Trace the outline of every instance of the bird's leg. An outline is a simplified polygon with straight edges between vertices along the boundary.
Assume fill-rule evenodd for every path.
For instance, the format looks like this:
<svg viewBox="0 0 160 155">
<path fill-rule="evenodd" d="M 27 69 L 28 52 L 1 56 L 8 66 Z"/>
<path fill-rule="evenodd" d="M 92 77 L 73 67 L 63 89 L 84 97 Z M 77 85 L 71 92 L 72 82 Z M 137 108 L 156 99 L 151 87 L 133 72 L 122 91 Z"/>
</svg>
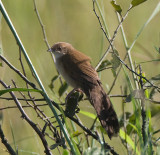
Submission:
<svg viewBox="0 0 160 155">
<path fill-rule="evenodd" d="M 78 103 L 82 98 L 83 97 L 82 90 L 78 89 L 73 89 L 67 96 L 65 100 L 66 107 L 65 111 L 65 115 L 66 114 L 72 117 L 76 114 L 74 113 L 78 113 L 80 109 L 79 110 Z M 81 94 L 77 93 L 80 92 L 81 92 Z"/>
<path fill-rule="evenodd" d="M 67 103 L 67 101 L 72 95 L 75 91 L 80 92 L 82 95 L 83 93 L 83 91 L 79 88 L 75 88 L 70 92 L 69 93 L 66 97 L 65 99 L 65 103 Z"/>
</svg>

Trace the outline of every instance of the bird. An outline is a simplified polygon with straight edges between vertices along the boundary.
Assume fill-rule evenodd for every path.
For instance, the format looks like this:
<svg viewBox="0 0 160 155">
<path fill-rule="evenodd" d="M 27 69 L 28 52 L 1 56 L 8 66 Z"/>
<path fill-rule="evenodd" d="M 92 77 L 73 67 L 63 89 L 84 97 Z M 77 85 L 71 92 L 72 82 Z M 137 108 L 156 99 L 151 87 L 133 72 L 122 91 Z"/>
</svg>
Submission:
<svg viewBox="0 0 160 155">
<path fill-rule="evenodd" d="M 94 67 L 92 67 L 91 63 L 91 59 L 83 53 L 75 49 L 71 44 L 64 42 L 56 42 L 52 47 L 48 49 L 48 51 L 53 53 L 55 57 L 55 64 L 58 71 L 62 76 L 67 83 L 76 90 L 77 89 L 79 89 L 83 91 L 89 100 L 91 104 L 94 108 L 96 112 L 102 126 L 106 131 L 110 140 L 113 136 L 117 136 L 117 135 L 119 131 L 119 125 L 117 115 L 114 109 L 109 97 L 105 92 L 102 86 L 102 84 Z"/>
</svg>

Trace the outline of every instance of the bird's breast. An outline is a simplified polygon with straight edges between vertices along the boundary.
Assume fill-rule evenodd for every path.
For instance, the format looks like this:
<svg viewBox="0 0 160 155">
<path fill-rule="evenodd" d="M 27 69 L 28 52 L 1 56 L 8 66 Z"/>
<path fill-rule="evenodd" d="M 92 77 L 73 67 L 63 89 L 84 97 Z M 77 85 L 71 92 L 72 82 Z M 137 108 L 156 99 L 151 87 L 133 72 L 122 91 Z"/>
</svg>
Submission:
<svg viewBox="0 0 160 155">
<path fill-rule="evenodd" d="M 74 79 L 71 78 L 71 75 L 68 74 L 71 73 L 67 71 L 64 67 L 65 64 L 63 64 L 65 63 L 60 60 L 61 58 L 57 59 L 56 58 L 56 63 L 55 61 L 56 67 L 58 71 L 63 77 L 66 82 L 71 86 L 74 88 L 79 88 L 79 87 Z"/>
</svg>

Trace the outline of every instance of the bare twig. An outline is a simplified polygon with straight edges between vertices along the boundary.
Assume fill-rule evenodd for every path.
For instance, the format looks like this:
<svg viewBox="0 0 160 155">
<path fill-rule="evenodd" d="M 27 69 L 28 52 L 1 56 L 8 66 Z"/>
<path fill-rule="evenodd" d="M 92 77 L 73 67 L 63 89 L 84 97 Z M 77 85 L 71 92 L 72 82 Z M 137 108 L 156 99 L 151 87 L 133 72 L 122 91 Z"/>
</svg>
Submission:
<svg viewBox="0 0 160 155">
<path fill-rule="evenodd" d="M 13 97 L 13 99 L 16 103 L 18 108 L 22 114 L 22 117 L 25 118 L 25 119 L 30 125 L 34 127 L 34 130 L 39 134 L 37 135 L 42 136 L 39 138 L 43 139 L 44 138 L 43 135 L 40 134 L 43 134 L 39 132 L 41 132 L 37 127 L 28 117 L 29 116 L 25 116 L 25 112 L 24 112 L 23 108 L 27 107 L 31 107 L 29 105 L 27 106 L 21 106 L 18 100 L 12 92 L 10 92 L 12 97 Z M 91 136 L 96 140 L 99 142 L 100 142 L 99 137 L 86 127 L 82 124 L 80 120 L 77 119 L 66 114 L 66 116 L 76 123 L 76 124 L 84 130 L 87 134 Z M 111 152 L 113 154 L 117 155 L 117 154 L 112 147 L 110 147 L 106 142 L 105 146 L 107 150 L 108 148 Z M 52 104 L 53 102 L 53 104 L 57 109 L 61 111 L 63 109 L 60 109 L 59 105 L 53 101 Z M 7 86 L 4 82 L 0 80 L 0 83 L 7 88 Z M 15 106 L 13 107 L 7 107 L 2 109 L 2 107 L 0 110 L 3 110 L 9 108 L 16 108 Z M 46 142 L 45 141 L 44 139 L 44 146 Z M 41 105 L 36 105 L 37 107 Z M 42 104 L 41 106 L 43 106 Z M 45 134 L 47 134 L 46 132 Z"/>
<path fill-rule="evenodd" d="M 16 97 L 13 92 L 9 92 L 10 94 L 13 98 L 18 108 L 22 115 L 22 119 L 23 117 L 28 123 L 35 131 L 39 136 L 42 142 L 45 149 L 45 153 L 48 155 L 52 155 L 52 153 L 51 153 L 47 142 L 44 135 L 42 133 L 38 128 L 36 124 L 30 119 L 23 109 L 20 103 Z M 0 83 L 7 89 L 8 87 L 4 82 L 0 80 Z"/>
<path fill-rule="evenodd" d="M 107 95 L 112 98 L 113 97 L 122 97 L 123 98 L 129 96 L 127 95 Z"/>
<path fill-rule="evenodd" d="M 100 72 L 104 70 L 114 68 L 112 67 L 105 67 L 101 69 L 96 70 L 98 71 L 96 72 Z"/>
<path fill-rule="evenodd" d="M 146 99 L 146 100 L 151 102 L 155 104 L 160 104 L 160 101 L 156 101 L 151 99 Z"/>
<path fill-rule="evenodd" d="M 44 25 L 39 14 L 36 3 L 36 0 L 33 0 L 34 4 L 34 9 L 37 16 L 37 18 L 42 29 L 43 37 L 45 42 L 48 49 L 50 48 L 50 45 L 49 45 L 46 33 Z M 51 52 L 50 53 L 51 55 L 54 63 L 55 65 L 55 58 L 53 53 Z M 59 79 L 62 86 L 63 84 L 61 76 L 59 76 Z M 58 75 L 59 75 L 58 69 L 57 71 Z"/>
<path fill-rule="evenodd" d="M 26 98 L 25 100 L 24 98 L 17 98 L 19 101 L 39 101 L 42 102 L 42 101 L 45 101 L 45 99 L 44 98 L 40 98 L 40 99 L 35 99 L 36 98 L 28 99 Z M 112 98 L 112 97 L 127 97 L 127 95 L 107 95 Z M 9 101 L 9 100 L 13 100 L 13 98 L 8 98 L 8 97 L 0 97 L 0 99 L 7 100 Z M 154 101 L 154 100 L 148 99 L 150 102 L 160 103 L 160 101 Z M 65 103 L 63 103 L 59 105 L 65 105 Z M 41 106 L 40 104 L 39 105 L 37 104 L 38 106 Z M 87 98 L 83 100 L 87 100 Z M 44 104 L 45 106 L 46 104 Z M 52 101 L 53 102 L 53 101 Z M 43 105 L 42 106 L 43 106 Z"/>
<path fill-rule="evenodd" d="M 11 155 L 18 155 L 16 153 L 8 142 L 8 141 L 5 137 L 5 136 L 1 127 L 1 123 L 0 125 L 0 135 L 1 141 L 5 146 L 8 151 Z"/>
<path fill-rule="evenodd" d="M 22 55 L 21 57 L 22 52 L 20 46 L 19 48 L 19 59 L 22 69 L 24 75 L 26 78 L 26 74 L 24 66 L 22 60 Z M 28 96 L 31 98 L 30 92 L 28 92 Z M 26 83 L 27 89 L 29 88 L 28 83 Z M 34 79 L 35 77 L 33 74 Z M 37 79 L 35 79 L 35 80 L 36 80 Z M 25 97 L 24 96 L 24 98 L 25 98 Z"/>
<path fill-rule="evenodd" d="M 126 68 L 133 73 L 141 78 L 146 80 L 152 87 L 156 88 L 158 92 L 160 92 L 160 88 L 157 86 L 153 84 L 145 77 L 141 75 L 140 75 L 133 70 L 114 52 L 113 42 L 119 29 L 124 20 L 127 16 L 132 7 L 133 6 L 130 6 L 126 13 L 122 18 L 118 26 L 114 32 L 114 34 L 111 40 L 108 37 L 102 25 L 100 18 L 97 13 L 95 9 L 95 0 L 93 0 L 93 10 L 99 22 L 100 26 L 102 30 L 105 35 L 105 36 L 109 43 L 110 44 L 107 50 L 100 60 L 96 67 L 96 71 L 101 64 L 104 59 L 108 53 L 111 48 L 113 52 L 113 53 Z"/>
<path fill-rule="evenodd" d="M 38 99 L 33 99 L 35 98 L 29 99 L 25 98 L 27 99 L 21 98 L 17 98 L 18 100 L 25 101 L 45 101 L 45 99 L 44 98 Z M 13 98 L 4 97 L 0 97 L 0 99 L 8 100 L 9 102 L 9 100 L 13 100 Z"/>
<path fill-rule="evenodd" d="M 37 105 L 35 101 L 33 99 L 35 98 L 32 97 L 30 92 L 28 92 L 28 96 L 29 96 L 33 104 L 33 107 L 27 100 L 26 102 L 29 106 L 33 108 L 37 114 L 37 116 L 43 120 L 44 121 L 46 122 L 44 123 L 48 125 L 50 129 L 53 134 L 55 133 L 55 128 L 50 121 L 43 111 L 41 110 L 40 109 Z M 20 62 L 23 72 L 23 73 L 26 77 L 25 69 L 23 65 L 22 59 L 21 56 L 21 50 L 19 47 L 19 58 Z M 20 93 L 24 98 L 25 99 L 26 99 L 25 95 L 21 92 Z M 16 85 L 14 81 L 12 79 L 12 81 L 16 88 Z M 26 83 L 27 88 L 29 88 L 28 85 L 28 83 Z"/>
<path fill-rule="evenodd" d="M 145 80 L 147 81 L 145 82 L 148 82 L 152 87 L 156 88 L 156 89 L 160 94 L 160 88 L 152 83 L 145 77 L 141 75 L 134 71 L 130 68 L 129 67 L 123 60 L 122 61 L 118 55 L 117 57 L 120 61 L 128 70 L 132 72 L 139 77 Z"/>
<path fill-rule="evenodd" d="M 18 107 L 16 106 L 6 106 L 8 107 L 4 107 L 0 108 L 0 112 L 2 110 L 10 109 L 14 109 Z M 43 106 L 47 106 L 49 104 L 37 104 L 36 106 L 38 107 Z M 26 105 L 22 106 L 22 108 L 28 108 L 32 106 L 29 105 Z M 18 98 L 17 97 L 17 99 L 18 99 Z"/>
<path fill-rule="evenodd" d="M 24 76 L 26 77 L 25 69 L 22 61 L 22 55 L 21 57 L 22 52 L 20 46 L 19 49 L 19 59 L 22 69 Z M 27 86 L 27 88 L 28 88 L 28 87 Z"/>
<path fill-rule="evenodd" d="M 124 14 L 124 18 L 123 16 L 119 24 L 114 32 L 113 36 L 111 40 L 109 39 L 106 32 L 105 33 L 105 29 L 104 29 L 100 20 L 100 18 L 97 13 L 95 9 L 95 1 L 97 0 L 93 0 L 93 10 L 99 22 L 100 26 L 102 30 L 105 35 L 105 36 L 109 42 L 110 44 L 108 48 L 102 57 L 99 61 L 97 65 L 96 66 L 96 71 L 98 69 L 101 64 L 108 53 L 112 46 L 112 44 L 120 27 L 123 22 L 127 16 L 132 7 L 130 6 L 127 11 L 125 15 Z"/>
<path fill-rule="evenodd" d="M 110 93 L 112 90 L 115 84 L 120 72 L 122 68 L 122 64 L 121 63 L 119 69 L 117 73 L 111 86 L 107 94 L 111 94 Z M 127 57 L 128 54 L 126 54 L 123 60 L 125 61 Z"/>
<path fill-rule="evenodd" d="M 46 44 L 48 49 L 50 48 L 50 46 L 48 42 L 45 30 L 44 25 L 39 14 L 38 10 L 37 9 L 36 2 L 37 1 L 33 0 L 34 4 L 34 9 L 36 13 L 37 17 L 37 18 L 42 29 L 44 40 Z"/>
<path fill-rule="evenodd" d="M 0 57 L 7 65 L 21 77 L 25 82 L 29 84 L 32 88 L 37 89 L 35 84 L 29 81 L 21 72 L 17 69 L 9 62 L 8 61 L 4 56 L 0 55 Z"/>
<path fill-rule="evenodd" d="M 56 133 L 57 130 L 56 129 L 50 121 L 49 119 L 41 109 L 39 108 L 34 100 L 33 100 L 32 101 L 33 105 L 31 105 L 27 100 L 26 102 L 30 107 L 34 109 L 37 114 L 37 118 L 38 117 L 46 123 L 44 124 L 47 124 L 49 128 L 53 135 L 56 135 L 55 138 L 58 139 L 56 138 L 60 139 L 59 133 L 58 132 Z M 16 89 L 17 87 L 14 81 L 12 79 L 12 81 L 14 85 Z M 24 94 L 21 92 L 19 93 L 25 98 L 26 98 Z M 32 100 L 34 98 L 32 98 L 30 93 L 29 92 L 29 96 Z"/>
</svg>

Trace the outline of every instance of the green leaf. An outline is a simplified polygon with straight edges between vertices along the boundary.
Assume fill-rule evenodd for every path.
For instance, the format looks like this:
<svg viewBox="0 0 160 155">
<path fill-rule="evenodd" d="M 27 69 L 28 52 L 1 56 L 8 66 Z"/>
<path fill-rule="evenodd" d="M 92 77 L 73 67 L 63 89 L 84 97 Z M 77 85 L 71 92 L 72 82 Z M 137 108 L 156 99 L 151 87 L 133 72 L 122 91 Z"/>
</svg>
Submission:
<svg viewBox="0 0 160 155">
<path fill-rule="evenodd" d="M 112 68 L 111 70 L 113 74 L 114 77 L 116 77 L 116 71 Z"/>
<path fill-rule="evenodd" d="M 10 89 L 0 90 L 0 96 L 4 94 L 12 91 L 25 92 L 38 92 L 43 93 L 43 91 L 35 89 L 19 88 L 8 88 Z"/>
<path fill-rule="evenodd" d="M 60 87 L 58 92 L 60 97 L 62 96 L 67 89 L 68 87 L 68 85 L 65 81 L 62 86 L 61 84 L 61 87 Z"/>
<path fill-rule="evenodd" d="M 160 54 L 160 46 L 159 48 L 155 46 L 154 45 L 155 50 Z"/>
<path fill-rule="evenodd" d="M 100 132 L 107 135 L 107 133 L 105 129 L 100 125 L 96 125 L 96 128 L 101 130 L 100 131 Z"/>
<path fill-rule="evenodd" d="M 126 99 L 126 102 L 131 102 L 132 98 L 139 99 L 145 99 L 144 90 L 142 89 L 138 89 L 140 90 L 134 90 L 131 92 L 132 93 L 128 95 Z"/>
<path fill-rule="evenodd" d="M 120 55 L 119 54 L 117 50 L 114 50 L 114 53 L 112 53 L 112 58 L 111 63 L 114 70 L 116 70 L 119 66 L 121 64 L 118 58 L 116 57 Z"/>
<path fill-rule="evenodd" d="M 123 127 L 124 127 L 124 123 L 127 122 L 128 122 L 129 118 L 130 118 L 131 114 L 130 112 L 125 112 L 125 113 L 120 115 L 119 118 L 119 122 L 120 128 Z M 124 116 L 125 114 L 125 118 Z"/>
<path fill-rule="evenodd" d="M 160 84 L 160 74 L 159 74 L 155 76 L 150 79 L 149 81 L 155 85 L 156 85 Z M 146 82 L 143 87 L 146 88 L 151 87 L 151 84 L 147 82 Z"/>
<path fill-rule="evenodd" d="M 140 155 L 140 154 L 136 146 L 135 145 L 135 144 L 130 137 L 126 134 L 125 133 L 124 131 L 120 129 L 120 130 L 119 134 L 122 139 L 126 140 L 126 142 L 130 145 L 133 150 L 135 150 L 136 154 L 139 155 Z"/>
<path fill-rule="evenodd" d="M 97 71 L 98 72 L 100 70 L 102 70 L 108 66 L 112 64 L 111 63 L 109 60 L 104 60 L 99 67 Z"/>
<path fill-rule="evenodd" d="M 61 155 L 70 155 L 70 153 L 67 149 L 63 149 L 63 154 Z"/>
<path fill-rule="evenodd" d="M 154 89 L 151 89 L 149 96 L 149 97 L 151 100 L 156 93 L 157 93 L 156 90 L 157 89 L 152 88 Z"/>
<path fill-rule="evenodd" d="M 85 111 L 80 110 L 80 113 L 90 118 L 95 119 L 96 119 L 97 116 L 95 114 Z"/>
<path fill-rule="evenodd" d="M 121 64 L 118 58 L 116 57 L 119 56 L 117 49 L 116 51 L 115 49 L 113 54 L 112 52 L 112 60 L 110 61 L 112 65 L 113 69 L 112 67 L 112 71 L 114 78 L 116 75 L 116 71 L 117 69 L 120 65 Z"/>
<path fill-rule="evenodd" d="M 59 75 L 57 75 L 53 77 L 49 86 L 50 89 L 53 89 L 54 87 L 54 83 L 59 77 Z"/>
<path fill-rule="evenodd" d="M 131 5 L 132 3 L 133 8 L 134 7 L 148 0 L 132 0 Z"/>
<path fill-rule="evenodd" d="M 132 49 L 138 38 L 144 29 L 150 22 L 159 12 L 160 10 L 160 1 L 156 6 L 156 7 L 149 18 L 140 29 L 137 34 L 129 49 L 130 51 Z"/>
<path fill-rule="evenodd" d="M 83 132 L 76 131 L 74 132 L 73 132 L 72 136 L 75 137 L 76 137 L 82 134 Z"/>
<path fill-rule="evenodd" d="M 111 3 L 117 13 L 118 12 L 120 14 L 121 14 L 122 10 L 119 4 L 118 6 L 114 0 L 112 0 Z"/>
<path fill-rule="evenodd" d="M 135 124 L 136 120 L 135 114 L 132 114 L 129 118 L 128 122 L 129 122 L 126 128 L 127 128 L 127 133 L 129 136 L 132 131 L 135 133 L 136 131 L 138 134 L 138 130 L 134 124 Z"/>
</svg>

